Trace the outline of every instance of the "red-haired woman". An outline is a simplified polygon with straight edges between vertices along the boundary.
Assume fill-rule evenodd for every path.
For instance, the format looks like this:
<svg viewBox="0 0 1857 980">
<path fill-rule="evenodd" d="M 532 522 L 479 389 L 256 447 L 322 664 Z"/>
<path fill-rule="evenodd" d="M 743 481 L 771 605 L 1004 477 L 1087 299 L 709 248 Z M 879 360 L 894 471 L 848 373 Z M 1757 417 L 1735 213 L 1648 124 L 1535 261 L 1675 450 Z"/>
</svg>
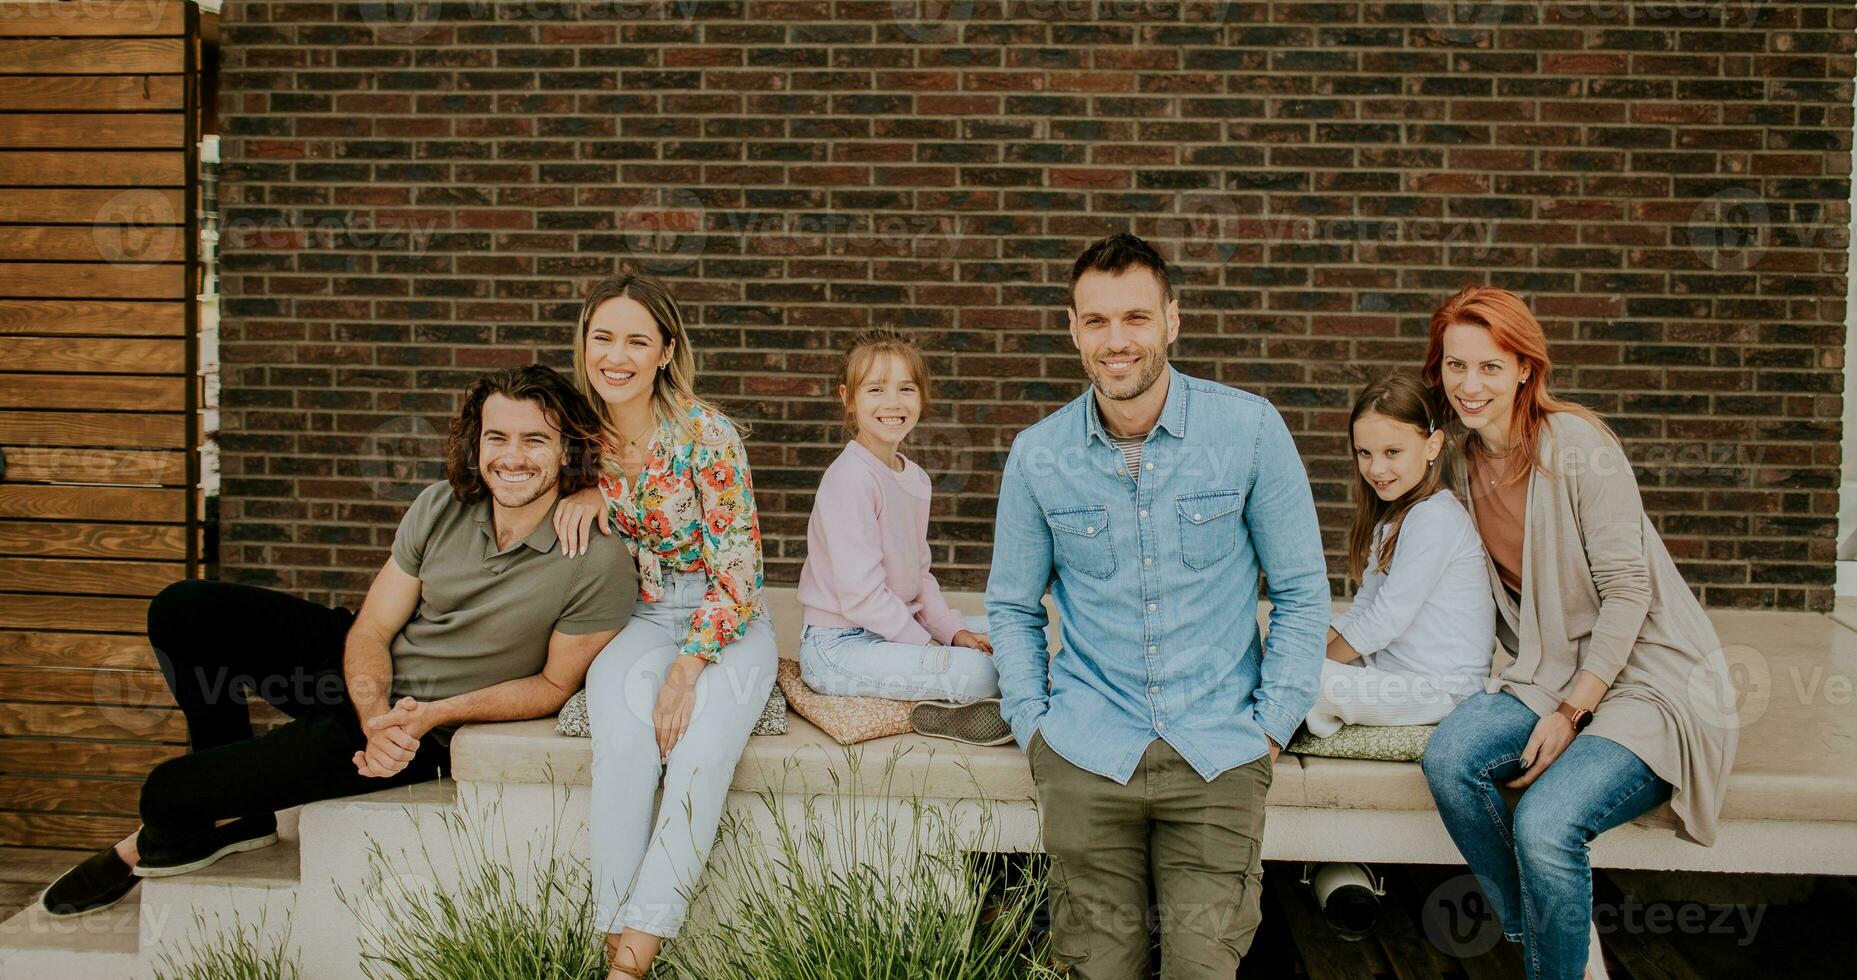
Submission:
<svg viewBox="0 0 1857 980">
<path fill-rule="evenodd" d="M 1439 725 L 1422 764 L 1445 825 L 1498 911 L 1505 937 L 1522 943 L 1530 980 L 1580 979 L 1592 956 L 1590 840 L 1668 800 L 1687 840 L 1711 845 L 1737 739 L 1728 672 L 1719 640 L 1642 508 L 1635 476 L 1616 437 L 1593 412 L 1551 394 L 1551 363 L 1543 330 L 1520 297 L 1501 289 L 1473 285 L 1452 297 L 1432 315 L 1423 377 L 1450 407 L 1448 428 L 1464 458 L 1456 479 L 1488 552 L 1491 588 L 1498 608 L 1497 634 L 1508 660 L 1483 692 L 1464 701 Z M 1498 786 L 1526 789 L 1512 813 Z"/>
</svg>

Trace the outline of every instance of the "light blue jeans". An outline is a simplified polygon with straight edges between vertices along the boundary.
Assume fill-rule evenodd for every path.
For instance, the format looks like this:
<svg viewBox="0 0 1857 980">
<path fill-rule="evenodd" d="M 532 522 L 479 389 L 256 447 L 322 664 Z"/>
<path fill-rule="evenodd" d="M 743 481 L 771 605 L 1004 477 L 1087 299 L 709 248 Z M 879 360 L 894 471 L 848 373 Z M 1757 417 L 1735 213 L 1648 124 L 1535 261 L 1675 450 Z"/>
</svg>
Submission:
<svg viewBox="0 0 1857 980">
<path fill-rule="evenodd" d="M 777 652 L 773 626 L 764 612 L 698 676 L 689 728 L 661 764 L 652 715 L 665 672 L 677 657 L 694 611 L 703 601 L 707 577 L 699 572 L 671 575 L 659 603 L 638 603 L 627 626 L 597 655 L 586 680 L 593 755 L 590 846 L 599 928 L 612 934 L 630 927 L 658 937 L 676 937 L 716 837 L 727 793 L 745 744 L 767 701 L 776 674 Z M 662 800 L 654 816 L 652 799 L 662 777 Z"/>
<path fill-rule="evenodd" d="M 1517 698 L 1506 693 L 1474 693 L 1439 724 L 1425 751 L 1422 766 L 1445 826 L 1498 913 L 1506 939 L 1522 941 L 1529 980 L 1580 980 L 1586 967 L 1593 898 L 1589 843 L 1602 832 L 1629 821 L 1670 798 L 1671 787 L 1625 746 L 1596 735 L 1582 734 L 1523 793 L 1513 813 L 1497 787 L 1523 772 L 1519 759 L 1540 717 Z"/>
<path fill-rule="evenodd" d="M 799 662 L 803 680 L 817 693 L 838 696 L 863 696 L 902 700 L 943 700 L 963 703 L 999 695 L 997 671 L 989 654 L 965 647 L 895 643 L 863 628 L 833 628 L 808 625 L 803 630 Z M 966 629 L 981 634 L 988 632 L 985 615 L 965 616 Z"/>
</svg>

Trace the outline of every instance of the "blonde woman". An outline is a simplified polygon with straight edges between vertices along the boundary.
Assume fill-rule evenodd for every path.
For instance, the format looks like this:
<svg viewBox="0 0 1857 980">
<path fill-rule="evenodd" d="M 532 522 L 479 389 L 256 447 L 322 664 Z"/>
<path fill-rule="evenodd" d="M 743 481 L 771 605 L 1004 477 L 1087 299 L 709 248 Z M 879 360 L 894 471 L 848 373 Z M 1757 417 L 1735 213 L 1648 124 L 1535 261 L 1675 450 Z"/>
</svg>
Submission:
<svg viewBox="0 0 1857 980">
<path fill-rule="evenodd" d="M 585 551 L 593 526 L 621 533 L 638 561 L 639 601 L 631 624 L 598 655 L 586 679 L 593 746 L 592 859 L 601 927 L 608 933 L 609 979 L 645 976 L 664 939 L 677 935 L 717 832 L 724 800 L 742 749 L 768 697 L 778 663 L 774 632 L 762 599 L 762 548 L 747 459 L 735 424 L 693 391 L 694 363 L 680 310 L 661 281 L 626 273 L 597 282 L 581 307 L 574 378 L 602 421 L 602 472 L 599 486 L 563 500 L 554 522 L 565 555 Z M 663 778 L 662 805 L 653 813 L 653 792 Z"/>
</svg>

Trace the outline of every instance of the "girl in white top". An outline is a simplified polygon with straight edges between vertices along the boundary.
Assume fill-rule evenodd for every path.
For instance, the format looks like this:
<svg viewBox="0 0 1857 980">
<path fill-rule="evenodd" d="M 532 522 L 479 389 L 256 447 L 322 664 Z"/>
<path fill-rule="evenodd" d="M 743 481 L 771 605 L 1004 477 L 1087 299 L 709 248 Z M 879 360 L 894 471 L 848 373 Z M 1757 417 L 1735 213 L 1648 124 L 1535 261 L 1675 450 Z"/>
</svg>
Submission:
<svg viewBox="0 0 1857 980">
<path fill-rule="evenodd" d="M 1317 738 L 1334 734 L 1343 724 L 1414 725 L 1440 722 L 1460 700 L 1481 689 L 1489 673 L 1495 641 L 1495 611 L 1482 544 L 1470 515 L 1445 485 L 1442 457 L 1444 435 L 1427 389 L 1415 378 L 1395 373 L 1368 386 L 1357 400 L 1350 416 L 1350 436 L 1359 474 L 1356 515 L 1349 542 L 1349 576 L 1361 583 L 1352 605 L 1332 621 L 1318 700 L 1305 722 Z"/>
</svg>

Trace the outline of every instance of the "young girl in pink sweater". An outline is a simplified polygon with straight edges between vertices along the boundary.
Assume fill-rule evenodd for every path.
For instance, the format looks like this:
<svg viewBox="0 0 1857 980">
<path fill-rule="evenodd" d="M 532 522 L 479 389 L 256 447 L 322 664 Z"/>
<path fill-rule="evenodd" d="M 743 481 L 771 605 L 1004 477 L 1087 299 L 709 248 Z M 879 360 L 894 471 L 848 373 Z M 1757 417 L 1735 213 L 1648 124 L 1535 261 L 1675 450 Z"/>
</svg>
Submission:
<svg viewBox="0 0 1857 980">
<path fill-rule="evenodd" d="M 933 485 L 925 471 L 897 450 L 925 412 L 928 380 L 924 357 L 912 343 L 889 331 L 872 331 L 855 337 L 843 361 L 839 388 L 849 443 L 823 476 L 809 521 L 807 554 L 797 594 L 806 612 L 800 659 L 802 678 L 819 693 L 921 701 L 911 716 L 919 732 L 990 744 L 1011 735 L 997 719 L 998 684 L 983 616 L 964 617 L 948 606 L 930 569 L 927 530 Z"/>
</svg>

